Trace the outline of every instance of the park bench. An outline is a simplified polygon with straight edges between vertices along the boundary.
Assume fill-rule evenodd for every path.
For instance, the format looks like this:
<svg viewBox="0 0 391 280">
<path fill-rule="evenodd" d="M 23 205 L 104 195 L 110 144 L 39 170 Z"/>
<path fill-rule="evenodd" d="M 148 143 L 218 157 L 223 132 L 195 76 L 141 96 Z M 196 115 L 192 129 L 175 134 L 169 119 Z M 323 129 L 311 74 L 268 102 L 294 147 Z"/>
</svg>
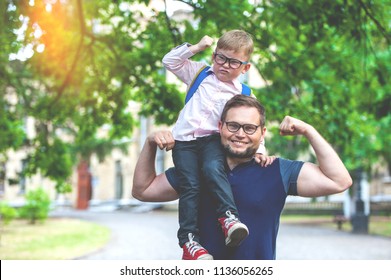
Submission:
<svg viewBox="0 0 391 280">
<path fill-rule="evenodd" d="M 338 230 L 342 230 L 342 227 L 344 223 L 349 221 L 350 220 L 341 213 L 338 213 L 334 215 L 333 222 L 337 224 Z"/>
</svg>

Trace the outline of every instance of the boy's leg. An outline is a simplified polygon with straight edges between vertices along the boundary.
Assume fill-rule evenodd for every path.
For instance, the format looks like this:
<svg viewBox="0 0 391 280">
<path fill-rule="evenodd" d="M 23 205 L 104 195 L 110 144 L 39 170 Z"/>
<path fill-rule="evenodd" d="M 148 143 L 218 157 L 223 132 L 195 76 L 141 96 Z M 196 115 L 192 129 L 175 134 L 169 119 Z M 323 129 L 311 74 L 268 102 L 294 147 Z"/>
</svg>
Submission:
<svg viewBox="0 0 391 280">
<path fill-rule="evenodd" d="M 173 152 L 173 159 L 177 172 L 180 185 L 179 190 L 179 222 L 180 226 L 178 233 L 179 244 L 183 251 L 182 260 L 212 260 L 213 258 L 208 252 L 208 251 L 199 244 L 198 215 L 198 208 L 200 193 L 200 184 L 197 146 L 195 141 L 186 142 L 176 141 L 176 142 Z"/>
<path fill-rule="evenodd" d="M 219 135 L 213 135 L 202 140 L 202 165 L 202 173 L 207 187 L 217 201 L 217 208 L 218 220 L 221 226 L 225 236 L 225 241 L 226 245 L 231 247 L 238 246 L 248 235 L 248 227 L 239 221 L 239 214 L 234 199 L 231 186 L 228 180 L 225 170 L 225 162 L 226 160 L 223 148 L 221 144 Z"/>
<path fill-rule="evenodd" d="M 199 176 L 198 157 L 196 141 L 188 141 L 184 142 L 180 141 L 176 141 L 172 154 L 174 163 L 178 177 L 178 180 L 180 184 L 179 191 L 179 223 L 180 227 L 178 233 L 179 244 L 181 248 L 189 240 L 188 235 L 191 232 L 194 236 L 194 241 L 199 242 L 199 234 L 197 224 L 199 197 L 200 184 L 199 181 Z"/>
<path fill-rule="evenodd" d="M 216 210 L 219 217 L 223 217 L 228 210 L 234 215 L 238 217 L 239 215 L 234 199 L 231 187 L 226 175 L 225 166 L 226 159 L 223 148 L 221 144 L 219 135 L 213 135 L 202 138 L 202 147 L 199 148 L 202 152 L 202 158 L 201 169 L 204 181 L 209 192 L 211 192 L 213 196 L 217 201 L 217 208 Z"/>
</svg>

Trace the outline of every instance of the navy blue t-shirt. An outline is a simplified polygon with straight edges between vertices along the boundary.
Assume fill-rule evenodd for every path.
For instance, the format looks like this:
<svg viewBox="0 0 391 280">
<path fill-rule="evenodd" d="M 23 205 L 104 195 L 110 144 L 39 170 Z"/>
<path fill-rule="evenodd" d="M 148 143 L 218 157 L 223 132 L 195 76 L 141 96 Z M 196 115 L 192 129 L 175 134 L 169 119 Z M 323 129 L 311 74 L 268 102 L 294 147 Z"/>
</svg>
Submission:
<svg viewBox="0 0 391 280">
<path fill-rule="evenodd" d="M 239 165 L 232 170 L 227 169 L 227 173 L 228 179 L 231 185 L 236 205 L 239 212 L 240 220 L 249 228 L 249 236 L 243 241 L 239 247 L 233 248 L 225 246 L 224 236 L 220 226 L 217 221 L 216 208 L 216 204 L 208 193 L 207 188 L 201 188 L 201 193 L 198 224 L 200 232 L 200 244 L 207 249 L 214 259 L 234 259 L 241 260 L 245 259 L 256 260 L 269 260 L 276 259 L 276 242 L 279 226 L 280 216 L 284 206 L 287 195 L 297 195 L 297 178 L 303 164 L 301 161 L 294 161 L 278 158 L 269 167 L 262 167 L 253 160 L 249 162 Z M 176 191 L 178 188 L 178 183 L 176 179 L 175 168 L 171 168 L 166 171 L 167 179 Z"/>
</svg>

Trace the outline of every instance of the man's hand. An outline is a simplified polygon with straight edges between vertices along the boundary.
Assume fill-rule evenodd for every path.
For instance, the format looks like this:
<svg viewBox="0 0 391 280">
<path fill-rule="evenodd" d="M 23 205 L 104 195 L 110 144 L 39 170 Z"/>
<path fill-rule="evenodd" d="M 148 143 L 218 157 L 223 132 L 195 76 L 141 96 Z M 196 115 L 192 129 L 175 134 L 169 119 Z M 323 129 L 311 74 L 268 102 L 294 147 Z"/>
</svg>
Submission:
<svg viewBox="0 0 391 280">
<path fill-rule="evenodd" d="M 280 135 L 284 136 L 289 135 L 305 135 L 311 126 L 308 124 L 298 119 L 288 116 L 286 116 L 280 125 Z"/>
<path fill-rule="evenodd" d="M 154 144 L 156 144 L 161 150 L 165 149 L 167 151 L 172 150 L 175 144 L 175 141 L 170 131 L 158 131 L 154 133 L 153 133 L 148 136 L 148 142 Z"/>
<path fill-rule="evenodd" d="M 262 154 L 257 153 L 254 157 L 255 161 L 263 167 L 266 167 L 272 164 L 276 158 L 276 156 L 266 156 Z"/>
</svg>

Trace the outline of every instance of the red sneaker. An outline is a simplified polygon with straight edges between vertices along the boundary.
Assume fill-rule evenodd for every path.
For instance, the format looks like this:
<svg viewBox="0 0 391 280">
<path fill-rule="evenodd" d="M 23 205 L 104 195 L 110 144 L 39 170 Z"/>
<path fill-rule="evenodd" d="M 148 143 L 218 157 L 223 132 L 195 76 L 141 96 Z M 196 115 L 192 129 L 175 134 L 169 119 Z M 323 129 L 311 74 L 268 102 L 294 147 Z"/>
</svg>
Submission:
<svg viewBox="0 0 391 280">
<path fill-rule="evenodd" d="M 248 236 L 249 232 L 247 226 L 239 221 L 239 219 L 234 216 L 230 211 L 227 211 L 226 214 L 227 217 L 223 217 L 218 219 L 222 227 L 225 237 L 225 241 L 226 245 L 230 247 L 234 247 L 239 246 L 242 241 Z"/>
<path fill-rule="evenodd" d="M 194 241 L 193 240 L 194 237 L 192 233 L 188 233 L 189 241 L 184 244 L 182 248 L 183 248 L 183 253 L 182 260 L 213 260 L 213 256 L 209 254 L 207 250 L 201 246 L 198 242 Z"/>
</svg>

